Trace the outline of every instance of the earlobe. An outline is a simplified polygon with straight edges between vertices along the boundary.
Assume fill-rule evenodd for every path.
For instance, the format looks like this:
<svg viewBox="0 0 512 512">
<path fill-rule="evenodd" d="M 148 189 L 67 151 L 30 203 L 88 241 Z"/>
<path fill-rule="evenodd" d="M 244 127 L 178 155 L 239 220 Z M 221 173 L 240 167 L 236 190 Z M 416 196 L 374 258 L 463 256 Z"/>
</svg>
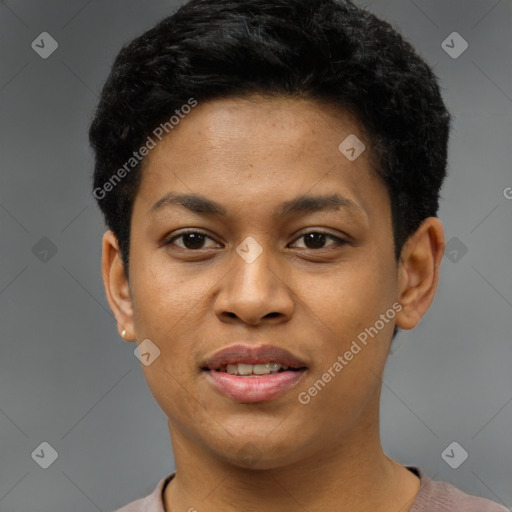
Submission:
<svg viewBox="0 0 512 512">
<path fill-rule="evenodd" d="M 107 300 L 117 322 L 119 331 L 121 336 L 128 341 L 134 341 L 133 314 L 131 295 L 128 281 L 124 269 L 117 239 L 112 231 L 109 230 L 104 233 L 102 241 L 102 274 Z"/>
<path fill-rule="evenodd" d="M 402 309 L 396 316 L 396 325 L 405 330 L 413 329 L 421 320 L 433 301 L 437 288 L 440 266 L 445 246 L 443 229 L 441 221 L 435 217 L 425 219 L 415 233 L 411 236 L 403 247 L 398 270 L 398 300 L 402 305 Z"/>
</svg>

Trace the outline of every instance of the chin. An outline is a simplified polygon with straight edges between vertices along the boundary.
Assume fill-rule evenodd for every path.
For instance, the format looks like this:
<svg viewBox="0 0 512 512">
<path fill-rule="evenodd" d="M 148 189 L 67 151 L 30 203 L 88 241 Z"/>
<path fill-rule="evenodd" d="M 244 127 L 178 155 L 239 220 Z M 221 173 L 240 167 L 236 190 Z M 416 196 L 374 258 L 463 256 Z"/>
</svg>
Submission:
<svg viewBox="0 0 512 512">
<path fill-rule="evenodd" d="M 297 462 L 304 457 L 304 451 L 300 449 L 294 436 L 288 435 L 286 441 L 272 443 L 271 440 L 263 438 L 259 441 L 255 439 L 251 441 L 241 440 L 241 443 L 227 448 L 221 452 L 216 450 L 218 456 L 227 463 L 246 470 L 268 470 L 280 468 Z"/>
</svg>

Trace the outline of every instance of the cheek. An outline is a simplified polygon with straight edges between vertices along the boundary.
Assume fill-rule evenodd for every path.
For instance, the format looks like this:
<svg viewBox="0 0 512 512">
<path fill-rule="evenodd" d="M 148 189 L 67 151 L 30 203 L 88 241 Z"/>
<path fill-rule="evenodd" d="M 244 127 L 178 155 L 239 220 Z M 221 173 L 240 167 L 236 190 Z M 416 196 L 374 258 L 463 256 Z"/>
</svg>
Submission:
<svg viewBox="0 0 512 512">
<path fill-rule="evenodd" d="M 394 297 L 393 269 L 386 263 L 369 254 L 367 258 L 359 258 L 344 269 L 332 273 L 325 287 L 311 286 L 307 303 L 312 310 L 311 318 L 322 328 L 323 348 L 318 360 L 319 364 L 315 371 L 315 379 L 321 378 L 322 374 L 334 365 L 338 357 L 347 355 L 347 363 L 340 372 L 333 371 L 337 376 L 329 386 L 332 390 L 339 388 L 334 394 L 341 393 L 346 400 L 351 398 L 344 395 L 348 389 L 358 389 L 364 393 L 365 387 L 371 386 L 376 377 L 370 371 L 380 374 L 386 362 L 389 342 L 393 331 L 395 312 L 392 308 Z M 390 311 L 383 321 L 380 317 Z M 367 377 L 373 377 L 370 382 Z"/>
<path fill-rule="evenodd" d="M 162 338 L 166 336 L 172 337 L 174 328 L 181 329 L 183 325 L 190 321 L 189 317 L 194 315 L 194 305 L 198 303 L 205 289 L 205 281 L 186 274 L 182 270 L 165 259 L 164 249 L 158 249 L 153 255 L 149 254 L 144 258 L 140 258 L 136 261 L 145 262 L 134 266 L 131 279 L 134 302 L 134 314 L 135 328 L 139 330 L 141 335 L 148 337 Z"/>
<path fill-rule="evenodd" d="M 325 308 L 319 311 L 324 323 L 330 329 L 325 329 L 320 351 L 317 352 L 317 362 L 310 377 L 298 391 L 307 394 L 302 396 L 302 400 L 309 400 L 308 404 L 304 406 L 308 412 L 304 420 L 313 426 L 317 418 L 322 417 L 325 422 L 325 429 L 334 432 L 340 432 L 340 425 L 347 429 L 355 423 L 378 391 L 380 384 L 380 378 L 387 359 L 388 347 L 393 328 L 392 318 L 380 328 L 375 330 L 375 325 L 380 318 L 380 313 L 385 313 L 388 307 L 379 307 L 382 299 L 371 294 L 353 294 L 339 293 L 326 296 Z"/>
<path fill-rule="evenodd" d="M 335 332 L 344 333 L 344 337 L 355 334 L 375 321 L 391 304 L 394 293 L 392 273 L 388 265 L 369 251 L 365 251 L 361 256 L 343 264 L 329 274 L 328 279 L 322 286 L 311 286 L 308 295 L 308 302 L 314 305 L 321 313 L 321 317 L 326 319 L 328 324 L 336 327 Z"/>
<path fill-rule="evenodd" d="M 144 376 L 151 394 L 166 416 L 174 425 L 179 425 L 181 430 L 192 431 L 195 429 L 191 426 L 197 422 L 197 418 L 203 417 L 208 411 L 208 403 L 202 403 L 201 397 L 194 390 L 191 383 L 187 378 L 179 364 L 171 364 L 173 357 L 165 359 L 161 357 L 157 359 L 149 366 L 143 366 Z"/>
</svg>

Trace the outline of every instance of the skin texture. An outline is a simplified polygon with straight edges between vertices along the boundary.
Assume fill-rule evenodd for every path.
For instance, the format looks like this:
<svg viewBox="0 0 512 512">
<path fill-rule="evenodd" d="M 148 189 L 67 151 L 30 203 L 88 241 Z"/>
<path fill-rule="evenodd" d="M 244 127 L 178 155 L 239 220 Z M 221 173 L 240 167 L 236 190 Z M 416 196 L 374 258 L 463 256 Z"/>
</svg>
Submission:
<svg viewBox="0 0 512 512">
<path fill-rule="evenodd" d="M 140 342 L 149 337 L 162 353 L 150 366 L 141 365 L 153 396 L 167 416 L 177 472 L 165 493 L 166 510 L 231 511 L 333 510 L 405 512 L 409 509 L 419 489 L 419 478 L 383 453 L 379 432 L 379 407 L 382 376 L 395 323 L 403 329 L 415 328 L 434 299 L 444 247 L 443 225 L 437 218 L 427 218 L 403 248 L 400 263 L 394 260 L 390 201 L 383 182 L 372 169 L 370 144 L 355 117 L 317 102 L 301 99 L 252 97 L 201 102 L 146 158 L 141 186 L 135 201 L 131 224 L 129 282 L 125 276 L 116 239 L 109 230 L 104 234 L 102 268 L 107 298 L 126 340 Z M 200 369 L 201 363 L 219 349 L 241 341 L 281 346 L 307 363 L 308 369 L 297 386 L 270 402 L 238 403 L 217 392 Z M 307 391 L 366 328 L 374 324 L 396 302 L 403 308 L 306 406 L 297 401 L 298 392 Z M 319 195 L 335 192 L 359 204 L 362 210 L 352 215 L 343 209 L 274 218 L 281 202 L 306 194 Z M 169 191 L 200 194 L 221 204 L 227 211 L 226 218 L 207 217 L 178 206 L 168 206 L 149 216 L 150 207 Z M 353 162 L 340 153 L 337 146 L 351 133 L 366 143 L 366 150 Z M 262 254 L 249 265 L 235 250 L 250 235 L 262 246 Z M 202 245 L 179 238 L 167 245 L 162 242 L 187 227 L 208 234 Z M 332 238 L 308 247 L 304 234 L 319 231 L 348 240 L 339 246 Z M 256 459 L 248 463 L 246 455 L 252 449 Z"/>
</svg>

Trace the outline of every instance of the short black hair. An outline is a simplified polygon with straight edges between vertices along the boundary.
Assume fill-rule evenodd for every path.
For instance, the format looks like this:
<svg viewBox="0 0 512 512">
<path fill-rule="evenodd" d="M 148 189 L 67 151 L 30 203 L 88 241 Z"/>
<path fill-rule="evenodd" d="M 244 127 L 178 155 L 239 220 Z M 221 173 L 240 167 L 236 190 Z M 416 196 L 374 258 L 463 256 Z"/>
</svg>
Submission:
<svg viewBox="0 0 512 512">
<path fill-rule="evenodd" d="M 266 95 L 308 98 L 339 107 L 354 114 L 363 127 L 376 172 L 382 178 L 390 196 L 395 254 L 397 262 L 404 243 L 426 217 L 437 215 L 439 195 L 446 171 L 450 116 L 443 102 L 437 78 L 429 66 L 391 25 L 347 0 L 191 0 L 120 50 L 104 86 L 89 132 L 90 143 L 95 152 L 94 193 L 109 229 L 113 231 L 119 243 L 126 274 L 128 274 L 130 227 L 132 208 L 141 178 L 142 161 L 133 159 L 133 153 L 147 141 L 157 126 L 167 121 L 167 132 L 171 130 L 170 116 L 184 112 L 184 106 L 215 99 L 241 97 L 254 93 Z M 121 180 L 118 172 L 124 166 Z"/>
</svg>

